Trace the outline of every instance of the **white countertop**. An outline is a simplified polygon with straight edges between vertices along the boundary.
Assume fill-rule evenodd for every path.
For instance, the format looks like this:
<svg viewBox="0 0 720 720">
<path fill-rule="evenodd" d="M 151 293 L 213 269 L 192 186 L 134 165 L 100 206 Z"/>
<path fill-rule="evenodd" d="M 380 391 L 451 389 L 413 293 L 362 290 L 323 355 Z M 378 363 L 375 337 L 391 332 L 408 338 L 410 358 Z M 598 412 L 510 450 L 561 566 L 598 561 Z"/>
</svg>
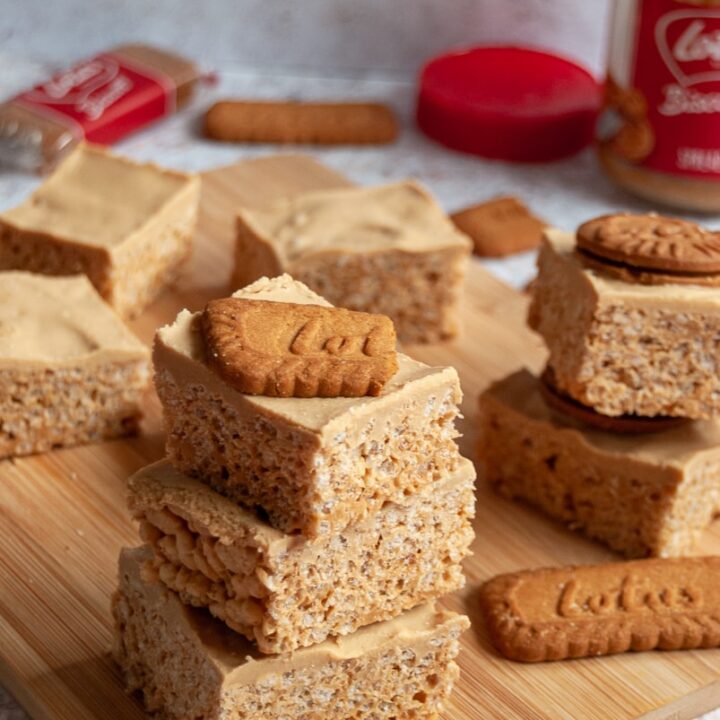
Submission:
<svg viewBox="0 0 720 720">
<path fill-rule="evenodd" d="M 403 123 L 403 134 L 395 145 L 378 148 L 350 149 L 342 148 L 328 149 L 300 148 L 359 183 L 370 184 L 412 176 L 427 184 L 449 211 L 502 194 L 516 194 L 547 222 L 569 230 L 588 217 L 620 210 L 649 210 L 651 206 L 631 198 L 612 186 L 599 172 L 593 153 L 589 150 L 562 162 L 538 165 L 518 165 L 487 161 L 446 150 L 430 142 L 414 129 L 412 122 L 414 90 L 410 83 L 369 78 L 353 80 L 249 74 L 225 72 L 218 86 L 207 91 L 197 103 L 182 113 L 117 145 L 117 150 L 139 160 L 151 160 L 170 167 L 188 170 L 202 170 L 278 151 L 278 147 L 228 145 L 209 142 L 198 137 L 197 122 L 207 102 L 223 96 L 312 99 L 333 98 L 370 98 L 387 102 L 395 107 Z M 0 97 L 6 97 L 45 77 L 48 69 L 41 64 L 6 56 L 0 50 Z M 534 253 L 526 253 L 505 260 L 483 262 L 489 269 L 514 286 L 522 287 L 534 274 Z M 25 174 L 0 174 L 0 210 L 16 204 L 38 183 L 37 179 Z M 0 687 L 0 720 L 25 720 L 26 716 Z M 704 720 L 720 720 L 720 709 L 706 716 Z M 714 226 L 720 225 L 720 216 L 704 220 Z"/>
</svg>

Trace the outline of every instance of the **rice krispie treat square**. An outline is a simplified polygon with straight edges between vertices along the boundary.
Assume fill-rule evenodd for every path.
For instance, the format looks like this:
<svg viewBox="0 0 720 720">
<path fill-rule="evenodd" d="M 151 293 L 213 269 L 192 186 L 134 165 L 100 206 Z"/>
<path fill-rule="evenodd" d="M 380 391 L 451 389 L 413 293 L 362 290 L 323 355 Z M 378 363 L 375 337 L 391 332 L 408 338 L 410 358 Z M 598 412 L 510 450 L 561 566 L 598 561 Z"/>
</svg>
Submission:
<svg viewBox="0 0 720 720">
<path fill-rule="evenodd" d="M 0 272 L 0 458 L 33 453 L 121 436 L 135 431 L 141 414 L 142 399 L 150 380 L 150 353 L 103 301 L 84 275 L 54 278 L 18 271 Z"/>
<path fill-rule="evenodd" d="M 251 508 L 260 507 L 267 513 L 271 524 L 280 530 L 314 536 L 340 529 L 378 510 L 387 501 L 398 501 L 457 470 L 461 460 L 455 440 L 457 433 L 454 424 L 461 396 L 458 374 L 452 367 L 430 367 L 398 353 L 399 369 L 377 397 L 290 398 L 242 394 L 228 385 L 208 365 L 199 320 L 201 314 L 182 311 L 174 323 L 158 330 L 154 350 L 155 385 L 164 409 L 168 458 L 178 469 L 207 483 L 224 495 Z M 265 278 L 235 293 L 234 297 L 291 303 L 329 305 L 324 299 L 287 275 L 272 279 Z"/>
<path fill-rule="evenodd" d="M 465 269 L 472 245 L 471 240 L 457 229 L 426 189 L 414 182 L 407 181 L 384 186 L 347 188 L 303 194 L 267 209 L 242 210 L 238 216 L 234 287 L 241 287 L 261 277 L 288 273 L 338 307 L 388 315 L 394 323 L 401 342 L 435 342 L 454 337 L 458 331 L 458 314 Z"/>
<path fill-rule="evenodd" d="M 179 473 L 165 460 L 140 471 L 129 480 L 129 507 L 140 524 L 141 536 L 154 550 L 152 565 L 163 583 L 178 593 L 184 603 L 207 608 L 234 630 L 257 642 L 261 653 L 285 652 L 323 642 L 328 636 L 348 635 L 363 626 L 394 617 L 403 611 L 460 588 L 464 583 L 461 561 L 468 556 L 473 534 L 475 472 L 471 462 L 464 459 L 458 472 L 397 503 L 388 503 L 368 518 L 341 531 L 309 540 L 277 531 L 260 518 L 201 483 Z"/>
<path fill-rule="evenodd" d="M 720 512 L 720 421 L 685 422 L 671 429 L 640 435 L 623 434 L 593 429 L 549 407 L 541 392 L 539 379 L 525 371 L 520 371 L 491 386 L 480 398 L 480 440 L 479 457 L 488 481 L 501 495 L 526 501 L 588 536 L 599 540 L 629 557 L 656 556 L 663 557 L 687 554 L 700 534 Z"/>
<path fill-rule="evenodd" d="M 363 628 L 352 635 L 332 640 L 289 654 L 261 657 L 247 640 L 210 616 L 205 610 L 189 608 L 141 567 L 146 556 L 144 549 L 123 550 L 120 560 L 120 584 L 112 603 L 115 627 L 113 654 L 122 671 L 129 692 L 140 691 L 148 711 L 168 720 L 220 720 L 224 718 L 259 718 L 263 720 L 320 717 L 330 720 L 394 720 L 405 717 L 426 720 L 437 717 L 460 672 L 454 660 L 459 650 L 459 636 L 469 625 L 466 617 L 425 605 L 409 611 L 395 619 Z"/>
<path fill-rule="evenodd" d="M 148 164 L 140 164 L 91 145 L 80 144 L 25 202 L 0 214 L 0 270 L 17 269 L 50 275 L 86 274 L 102 297 L 122 316 L 132 316 L 141 312 L 176 276 L 182 263 L 189 257 L 198 208 L 200 184 L 199 178 Z"/>
<path fill-rule="evenodd" d="M 538 276 L 533 288 L 528 324 L 546 341 L 550 353 L 549 362 L 558 390 L 601 413 L 613 416 L 627 414 L 647 416 L 664 415 L 694 418 L 709 418 L 720 412 L 720 294 L 717 287 L 700 284 L 701 278 L 665 276 L 665 284 L 647 284 L 630 279 L 632 270 L 609 264 L 606 272 L 598 262 L 590 268 L 584 256 L 575 252 L 575 235 L 551 229 L 546 234 L 538 261 Z"/>
</svg>

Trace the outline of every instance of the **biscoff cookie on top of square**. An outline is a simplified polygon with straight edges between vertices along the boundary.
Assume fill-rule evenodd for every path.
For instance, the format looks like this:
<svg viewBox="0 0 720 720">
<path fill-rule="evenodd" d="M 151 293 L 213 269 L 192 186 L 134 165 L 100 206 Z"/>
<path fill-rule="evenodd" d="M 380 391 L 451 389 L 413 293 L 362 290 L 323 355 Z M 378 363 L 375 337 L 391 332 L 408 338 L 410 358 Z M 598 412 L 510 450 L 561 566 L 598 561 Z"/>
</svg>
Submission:
<svg viewBox="0 0 720 720">
<path fill-rule="evenodd" d="M 249 507 L 264 509 L 275 528 L 312 537 L 338 530 L 379 510 L 388 501 L 399 501 L 457 470 L 461 462 L 455 425 L 461 394 L 458 373 L 451 367 L 430 367 L 397 352 L 396 369 L 377 395 L 358 397 L 287 397 L 250 394 L 235 387 L 232 376 L 222 372 L 222 344 L 211 351 L 202 321 L 208 314 L 184 311 L 170 324 L 157 330 L 154 349 L 155 385 L 163 407 L 167 435 L 166 446 L 169 459 L 180 471 L 204 481 L 226 496 Z M 290 306 L 329 308 L 329 302 L 286 274 L 272 279 L 264 278 L 237 292 L 224 302 L 284 303 Z M 284 385 L 282 376 L 269 385 L 264 379 L 259 392 L 275 391 Z M 322 384 L 332 373 L 315 373 Z M 325 362 L 329 354 L 319 353 L 316 362 Z"/>
<path fill-rule="evenodd" d="M 300 195 L 265 209 L 242 209 L 238 216 L 234 287 L 241 287 L 262 277 L 288 273 L 338 307 L 388 315 L 393 321 L 401 342 L 431 343 L 455 337 L 459 328 L 459 307 L 465 270 L 472 244 L 469 238 L 457 229 L 427 190 L 414 181 L 407 181 L 382 186 L 349 188 L 319 191 Z"/>
<path fill-rule="evenodd" d="M 529 314 L 529 325 L 544 338 L 550 353 L 548 364 L 557 390 L 604 415 L 672 416 L 696 419 L 713 417 L 720 412 L 720 236 L 693 223 L 657 215 L 618 214 L 597 218 L 582 225 L 575 235 L 555 230 L 547 230 L 538 261 L 539 270 Z"/>
<path fill-rule="evenodd" d="M 137 163 L 92 145 L 81 144 L 60 165 L 23 203 L 0 214 L 0 270 L 21 270 L 60 276 L 85 273 L 104 299 L 122 316 L 136 316 L 176 277 L 182 264 L 190 255 L 198 208 L 200 183 L 197 177 L 147 164 Z"/>
</svg>

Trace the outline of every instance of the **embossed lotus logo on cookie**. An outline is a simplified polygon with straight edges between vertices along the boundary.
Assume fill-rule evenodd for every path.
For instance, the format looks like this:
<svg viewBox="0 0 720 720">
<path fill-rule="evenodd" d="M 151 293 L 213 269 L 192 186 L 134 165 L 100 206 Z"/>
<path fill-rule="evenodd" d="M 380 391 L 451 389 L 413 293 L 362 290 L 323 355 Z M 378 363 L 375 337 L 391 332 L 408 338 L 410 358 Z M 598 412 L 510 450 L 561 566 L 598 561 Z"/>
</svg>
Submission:
<svg viewBox="0 0 720 720">
<path fill-rule="evenodd" d="M 205 344 L 207 364 L 228 384 L 243 393 L 279 397 L 355 397 L 379 395 L 384 385 L 397 372 L 396 335 L 392 321 L 387 316 L 318 306 L 233 298 L 225 298 L 210 302 L 200 318 L 200 325 Z"/>
</svg>

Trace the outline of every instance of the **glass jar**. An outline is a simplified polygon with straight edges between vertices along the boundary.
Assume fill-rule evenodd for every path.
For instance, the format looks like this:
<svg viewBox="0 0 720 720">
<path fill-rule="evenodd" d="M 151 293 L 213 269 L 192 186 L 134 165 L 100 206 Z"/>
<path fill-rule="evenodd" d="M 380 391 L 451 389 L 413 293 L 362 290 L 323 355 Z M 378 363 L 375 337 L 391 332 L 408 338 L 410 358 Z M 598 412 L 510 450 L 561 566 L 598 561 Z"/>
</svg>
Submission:
<svg viewBox="0 0 720 720">
<path fill-rule="evenodd" d="M 693 211 L 720 212 L 720 0 L 616 0 L 610 28 L 611 36 L 603 115 L 599 124 L 597 148 L 602 168 L 617 184 L 639 196 L 658 203 Z"/>
</svg>

